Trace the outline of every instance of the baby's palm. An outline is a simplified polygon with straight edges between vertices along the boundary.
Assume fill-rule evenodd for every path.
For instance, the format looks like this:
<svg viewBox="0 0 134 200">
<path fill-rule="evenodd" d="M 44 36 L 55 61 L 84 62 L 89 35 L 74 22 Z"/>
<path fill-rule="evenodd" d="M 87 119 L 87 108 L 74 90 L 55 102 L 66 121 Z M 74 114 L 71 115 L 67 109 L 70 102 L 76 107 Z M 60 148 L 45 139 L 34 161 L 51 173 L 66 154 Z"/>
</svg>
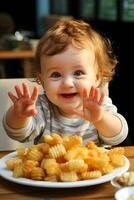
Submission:
<svg viewBox="0 0 134 200">
<path fill-rule="evenodd" d="M 34 101 L 31 100 L 31 98 L 23 97 L 22 98 L 15 102 L 14 105 L 14 109 L 15 113 L 19 114 L 17 115 L 21 117 L 30 116 L 34 114 L 33 111 L 35 111 L 35 105 Z"/>
<path fill-rule="evenodd" d="M 102 105 L 104 101 L 104 94 L 99 95 L 99 90 L 96 88 L 92 87 L 90 91 L 90 93 L 88 97 L 87 92 L 85 89 L 83 92 L 83 111 L 76 111 L 75 109 L 75 113 L 81 117 L 93 123 L 99 121 L 102 117 Z"/>
<path fill-rule="evenodd" d="M 35 86 L 33 90 L 32 95 L 30 95 L 30 93 L 28 85 L 25 83 L 23 83 L 22 86 L 23 87 L 23 91 L 22 92 L 19 86 L 15 86 L 16 94 L 18 95 L 13 95 L 13 93 L 9 92 L 8 94 L 14 105 L 14 111 L 16 115 L 16 116 L 24 118 L 22 117 L 29 117 L 34 115 L 38 113 L 37 112 L 35 105 L 37 98 L 38 94 L 38 90 L 36 86 Z"/>
<path fill-rule="evenodd" d="M 84 105 L 83 112 L 83 117 L 87 120 L 91 122 L 95 122 L 100 120 L 102 115 L 102 109 L 101 105 L 97 104 L 99 103 L 92 100 L 87 100 Z"/>
</svg>

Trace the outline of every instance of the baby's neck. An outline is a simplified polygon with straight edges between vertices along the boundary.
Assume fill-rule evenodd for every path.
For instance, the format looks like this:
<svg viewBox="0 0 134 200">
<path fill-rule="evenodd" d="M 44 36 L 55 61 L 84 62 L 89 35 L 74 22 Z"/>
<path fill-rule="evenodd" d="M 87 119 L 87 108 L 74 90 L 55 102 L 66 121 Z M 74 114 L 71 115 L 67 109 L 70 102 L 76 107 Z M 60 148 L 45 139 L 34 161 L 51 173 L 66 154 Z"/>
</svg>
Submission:
<svg viewBox="0 0 134 200">
<path fill-rule="evenodd" d="M 64 117 L 69 118 L 78 118 L 78 116 L 70 111 L 71 112 L 63 112 L 62 110 L 58 109 L 59 114 Z"/>
</svg>

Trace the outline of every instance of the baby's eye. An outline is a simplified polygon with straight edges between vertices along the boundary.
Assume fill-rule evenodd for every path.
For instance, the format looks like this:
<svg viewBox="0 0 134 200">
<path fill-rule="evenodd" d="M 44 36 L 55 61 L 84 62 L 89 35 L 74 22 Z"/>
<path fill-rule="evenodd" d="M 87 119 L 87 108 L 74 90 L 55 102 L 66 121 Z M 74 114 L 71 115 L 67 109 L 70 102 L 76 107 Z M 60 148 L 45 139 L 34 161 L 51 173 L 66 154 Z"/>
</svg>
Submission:
<svg viewBox="0 0 134 200">
<path fill-rule="evenodd" d="M 76 76 L 80 76 L 84 74 L 84 72 L 80 70 L 78 70 L 74 72 L 75 77 Z"/>
<path fill-rule="evenodd" d="M 52 78 L 57 78 L 61 77 L 61 74 L 58 72 L 53 72 L 51 75 Z"/>
</svg>

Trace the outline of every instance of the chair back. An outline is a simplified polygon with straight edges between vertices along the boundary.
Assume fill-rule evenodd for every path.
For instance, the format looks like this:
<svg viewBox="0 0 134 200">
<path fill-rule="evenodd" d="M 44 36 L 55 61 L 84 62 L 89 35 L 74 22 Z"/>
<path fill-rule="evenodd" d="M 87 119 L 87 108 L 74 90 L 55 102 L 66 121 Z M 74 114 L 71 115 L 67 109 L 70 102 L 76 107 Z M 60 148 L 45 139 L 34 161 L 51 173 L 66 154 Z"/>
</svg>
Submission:
<svg viewBox="0 0 134 200">
<path fill-rule="evenodd" d="M 14 140 L 10 138 L 9 137 L 6 133 L 3 127 L 2 121 L 3 119 L 3 117 L 7 110 L 12 104 L 12 103 L 9 97 L 8 96 L 8 92 L 10 91 L 14 93 L 15 95 L 15 91 L 14 87 L 15 85 L 19 85 L 21 86 L 23 82 L 27 82 L 30 88 L 30 90 L 31 92 L 33 88 L 35 83 L 28 79 L 22 78 L 18 79 L 0 79 L 0 151 L 5 150 L 15 150 L 17 147 L 26 146 L 32 143 L 26 143 L 24 144 Z M 43 91 L 41 86 L 39 84 L 39 93 L 42 93 Z"/>
</svg>

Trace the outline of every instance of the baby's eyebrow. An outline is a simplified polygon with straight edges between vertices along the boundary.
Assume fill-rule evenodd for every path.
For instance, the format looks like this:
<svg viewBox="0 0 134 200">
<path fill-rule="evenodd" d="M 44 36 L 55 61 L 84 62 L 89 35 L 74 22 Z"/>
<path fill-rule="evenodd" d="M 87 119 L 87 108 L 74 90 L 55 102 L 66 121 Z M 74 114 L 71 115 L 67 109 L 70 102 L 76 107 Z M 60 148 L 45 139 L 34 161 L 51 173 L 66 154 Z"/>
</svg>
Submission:
<svg viewBox="0 0 134 200">
<path fill-rule="evenodd" d="M 72 68 L 83 68 L 83 65 L 73 65 Z"/>
<path fill-rule="evenodd" d="M 56 71 L 57 71 L 61 68 L 57 67 L 48 67 L 47 72 Z"/>
</svg>

